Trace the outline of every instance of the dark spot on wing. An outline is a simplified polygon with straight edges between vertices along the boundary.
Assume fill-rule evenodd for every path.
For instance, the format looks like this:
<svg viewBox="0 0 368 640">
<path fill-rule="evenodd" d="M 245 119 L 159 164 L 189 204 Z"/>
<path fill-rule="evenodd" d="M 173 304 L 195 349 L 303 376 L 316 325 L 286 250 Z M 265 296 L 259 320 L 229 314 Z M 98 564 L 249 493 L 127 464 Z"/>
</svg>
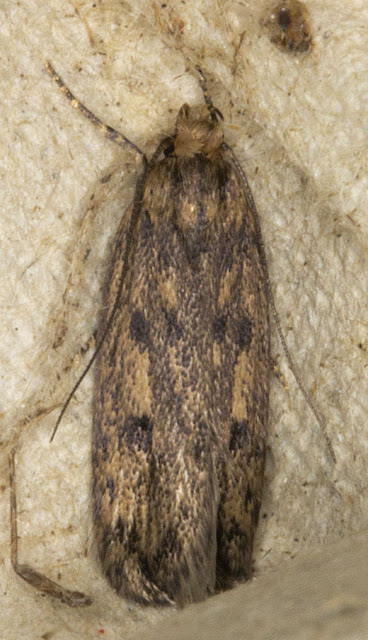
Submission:
<svg viewBox="0 0 368 640">
<path fill-rule="evenodd" d="M 167 324 L 167 329 L 169 346 L 175 344 L 177 340 L 181 338 L 183 334 L 183 330 L 179 323 L 178 324 L 177 314 L 174 309 L 164 311 Z"/>
<path fill-rule="evenodd" d="M 129 327 L 130 335 L 133 341 L 137 342 L 138 344 L 142 344 L 146 347 L 149 342 L 149 328 L 145 317 L 142 311 L 136 309 L 131 315 L 130 325 Z"/>
<path fill-rule="evenodd" d="M 248 423 L 244 420 L 240 421 L 236 420 L 232 420 L 230 427 L 229 448 L 230 451 L 236 451 L 239 449 L 244 447 L 249 438 L 249 430 Z"/>
<path fill-rule="evenodd" d="M 126 418 L 123 429 L 123 432 L 128 448 L 134 448 L 147 454 L 151 450 L 152 440 L 153 424 L 147 415 L 145 413 L 143 416 L 139 417 L 131 415 Z"/>
<path fill-rule="evenodd" d="M 216 317 L 213 322 L 213 328 L 214 340 L 219 343 L 223 342 L 226 334 L 227 318 L 224 314 L 223 314 Z"/>
<path fill-rule="evenodd" d="M 249 316 L 244 315 L 237 323 L 235 326 L 234 337 L 234 342 L 238 345 L 241 350 L 248 350 L 251 344 L 252 340 L 252 322 Z"/>
</svg>

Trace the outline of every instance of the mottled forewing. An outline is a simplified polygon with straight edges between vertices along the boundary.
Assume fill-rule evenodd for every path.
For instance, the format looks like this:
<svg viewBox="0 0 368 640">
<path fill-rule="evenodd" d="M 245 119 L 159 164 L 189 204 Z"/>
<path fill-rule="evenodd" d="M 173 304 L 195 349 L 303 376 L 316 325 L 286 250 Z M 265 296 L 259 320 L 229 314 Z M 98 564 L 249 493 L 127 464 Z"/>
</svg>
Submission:
<svg viewBox="0 0 368 640">
<path fill-rule="evenodd" d="M 217 583 L 218 587 L 230 586 L 235 580 L 250 578 L 253 540 L 261 502 L 268 414 L 269 372 L 269 321 L 266 280 L 254 205 L 247 198 L 243 179 L 233 167 L 228 184 L 229 195 L 228 206 L 233 212 L 224 216 L 223 241 L 225 262 L 221 275 L 217 300 L 217 317 L 214 327 L 214 354 L 216 395 L 223 414 L 223 436 L 229 456 L 219 461 L 218 470 L 221 492 L 218 520 Z"/>
<path fill-rule="evenodd" d="M 93 438 L 94 498 L 94 525 L 103 569 L 117 592 L 141 602 L 162 603 L 172 598 L 181 604 L 204 598 L 214 590 L 216 562 L 216 524 L 218 500 L 218 483 L 216 474 L 212 366 L 212 337 L 207 318 L 213 317 L 214 299 L 210 290 L 211 278 L 203 269 L 177 226 L 177 218 L 181 216 L 181 205 L 175 196 L 178 186 L 173 164 L 167 161 L 158 165 L 147 178 L 128 274 L 120 306 L 99 358 L 95 389 Z M 112 308 L 118 285 L 127 220 L 120 229 L 114 252 L 114 261 L 105 308 Z M 192 174 L 186 184 L 193 184 Z"/>
</svg>

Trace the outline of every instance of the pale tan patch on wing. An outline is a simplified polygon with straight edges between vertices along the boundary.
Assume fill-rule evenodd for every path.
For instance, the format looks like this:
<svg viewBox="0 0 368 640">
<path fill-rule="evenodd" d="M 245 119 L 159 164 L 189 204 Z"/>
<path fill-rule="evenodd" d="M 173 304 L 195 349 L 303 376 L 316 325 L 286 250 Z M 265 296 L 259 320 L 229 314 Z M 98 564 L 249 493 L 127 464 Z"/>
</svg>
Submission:
<svg viewBox="0 0 368 640">
<path fill-rule="evenodd" d="M 186 389 L 181 372 L 181 367 L 178 366 L 177 361 L 177 352 L 175 347 L 169 348 L 169 353 L 170 363 L 173 371 L 176 373 L 175 378 L 175 385 L 174 390 L 176 395 L 181 395 Z"/>
<path fill-rule="evenodd" d="M 221 364 L 221 350 L 218 344 L 214 343 L 213 346 L 213 362 L 215 367 L 219 367 Z"/>
<path fill-rule="evenodd" d="M 150 363 L 148 351 L 140 352 L 138 348 L 132 347 L 126 361 L 126 368 L 129 372 L 130 386 L 129 384 L 130 394 L 130 405 L 139 411 L 139 414 L 144 414 L 151 415 L 152 405 L 152 394 L 150 386 L 149 375 L 148 375 Z"/>
<path fill-rule="evenodd" d="M 176 281 L 174 277 L 171 278 L 168 276 L 158 283 L 158 290 L 162 298 L 163 302 L 166 306 L 168 310 L 178 307 L 178 303 L 175 286 Z"/>
<path fill-rule="evenodd" d="M 240 421 L 249 419 L 247 403 L 246 402 L 246 398 L 252 389 L 254 380 L 253 381 L 254 371 L 252 375 L 252 369 L 249 365 L 249 359 L 247 354 L 243 352 L 240 354 L 234 370 L 234 383 L 233 392 L 232 415 L 233 418 Z"/>
<path fill-rule="evenodd" d="M 232 269 L 226 272 L 222 278 L 219 289 L 219 295 L 218 300 L 220 307 L 225 305 L 225 304 L 232 299 L 232 292 L 236 277 L 237 277 L 237 269 Z"/>
</svg>

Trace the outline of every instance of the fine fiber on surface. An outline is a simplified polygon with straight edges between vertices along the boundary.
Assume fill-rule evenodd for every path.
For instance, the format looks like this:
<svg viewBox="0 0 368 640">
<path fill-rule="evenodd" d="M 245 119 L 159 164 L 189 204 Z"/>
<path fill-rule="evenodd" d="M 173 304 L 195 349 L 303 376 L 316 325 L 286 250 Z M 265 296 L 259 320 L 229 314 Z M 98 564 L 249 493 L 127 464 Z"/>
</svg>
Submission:
<svg viewBox="0 0 368 640">
<path fill-rule="evenodd" d="M 291 353 L 307 389 L 323 415 L 338 462 L 332 463 L 323 435 L 290 372 L 274 326 L 272 330 L 272 356 L 278 368 L 271 376 L 270 418 L 264 494 L 254 552 L 255 582 L 242 586 L 243 600 L 269 576 L 292 569 L 294 558 L 324 544 L 348 544 L 347 538 L 368 528 L 367 455 L 367 230 L 367 67 L 368 11 L 364 1 L 306 1 L 308 36 L 293 22 L 287 37 L 307 39 L 308 47 L 282 46 L 273 35 L 280 2 L 222 2 L 209 0 L 162 4 L 148 1 L 64 2 L 3 2 L 0 10 L 2 66 L 0 85 L 2 110 L 1 235 L 1 335 L 0 564 L 0 638 L 95 638 L 103 630 L 108 638 L 131 638 L 137 633 L 150 634 L 150 625 L 165 616 L 175 622 L 176 609 L 141 608 L 121 600 L 106 583 L 97 563 L 91 528 L 91 375 L 81 385 L 51 445 L 49 440 L 60 406 L 91 356 L 109 248 L 122 215 L 131 201 L 140 168 L 135 155 L 108 141 L 67 102 L 45 71 L 45 60 L 50 60 L 70 89 L 94 114 L 126 135 L 149 156 L 161 138 L 174 132 L 176 114 L 184 102 L 199 108 L 204 102 L 195 66 L 202 67 L 212 99 L 223 115 L 226 142 L 232 146 L 248 178 L 259 213 L 272 284 L 281 324 Z M 10 563 L 8 455 L 16 445 L 19 558 L 69 588 L 85 592 L 95 600 L 89 609 L 72 609 L 41 595 L 13 574 Z M 222 636 L 232 638 L 231 623 L 243 602 L 236 589 L 220 596 L 234 611 Z M 204 607 L 215 606 L 216 598 L 193 609 L 192 623 Z M 197 639 L 201 637 L 205 618 L 198 617 Z M 333 624 L 335 610 L 331 605 L 329 621 Z M 337 597 L 345 603 L 343 587 Z M 351 606 L 352 621 L 358 608 Z M 351 537 L 352 554 L 357 538 Z"/>
</svg>

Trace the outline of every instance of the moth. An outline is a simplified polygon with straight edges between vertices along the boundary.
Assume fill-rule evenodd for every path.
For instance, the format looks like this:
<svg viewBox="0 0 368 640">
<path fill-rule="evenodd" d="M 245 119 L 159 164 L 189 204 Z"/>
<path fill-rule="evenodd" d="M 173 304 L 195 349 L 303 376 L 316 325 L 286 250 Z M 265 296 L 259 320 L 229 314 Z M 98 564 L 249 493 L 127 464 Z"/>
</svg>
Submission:
<svg viewBox="0 0 368 640">
<path fill-rule="evenodd" d="M 179 110 L 174 135 L 161 142 L 139 183 L 133 207 L 124 215 L 115 240 L 99 331 L 102 336 L 118 297 L 118 307 L 98 356 L 94 389 L 92 466 L 94 530 L 103 570 L 117 593 L 143 604 L 187 603 L 202 600 L 215 591 L 250 576 L 253 539 L 261 502 L 268 409 L 269 369 L 269 319 L 265 264 L 256 212 L 245 177 L 224 140 L 217 112 L 206 109 L 196 118 L 187 104 Z M 130 260 L 124 274 L 127 251 Z"/>
<path fill-rule="evenodd" d="M 144 162 L 132 205 L 123 215 L 112 249 L 98 331 L 93 409 L 92 479 L 93 525 L 102 569 L 112 587 L 123 597 L 142 604 L 164 605 L 174 603 L 180 606 L 197 601 L 250 577 L 253 541 L 261 503 L 267 429 L 270 359 L 269 304 L 268 276 L 258 216 L 247 180 L 231 148 L 225 143 L 220 114 L 205 94 L 206 104 L 198 114 L 184 103 L 178 114 L 174 134 L 161 141 L 150 162 L 127 138 L 106 126 L 77 101 L 48 62 L 47 70 L 73 104 L 103 130 L 107 137 L 137 150 Z M 72 605 L 91 603 L 85 595 L 69 591 L 60 598 Z"/>
</svg>

